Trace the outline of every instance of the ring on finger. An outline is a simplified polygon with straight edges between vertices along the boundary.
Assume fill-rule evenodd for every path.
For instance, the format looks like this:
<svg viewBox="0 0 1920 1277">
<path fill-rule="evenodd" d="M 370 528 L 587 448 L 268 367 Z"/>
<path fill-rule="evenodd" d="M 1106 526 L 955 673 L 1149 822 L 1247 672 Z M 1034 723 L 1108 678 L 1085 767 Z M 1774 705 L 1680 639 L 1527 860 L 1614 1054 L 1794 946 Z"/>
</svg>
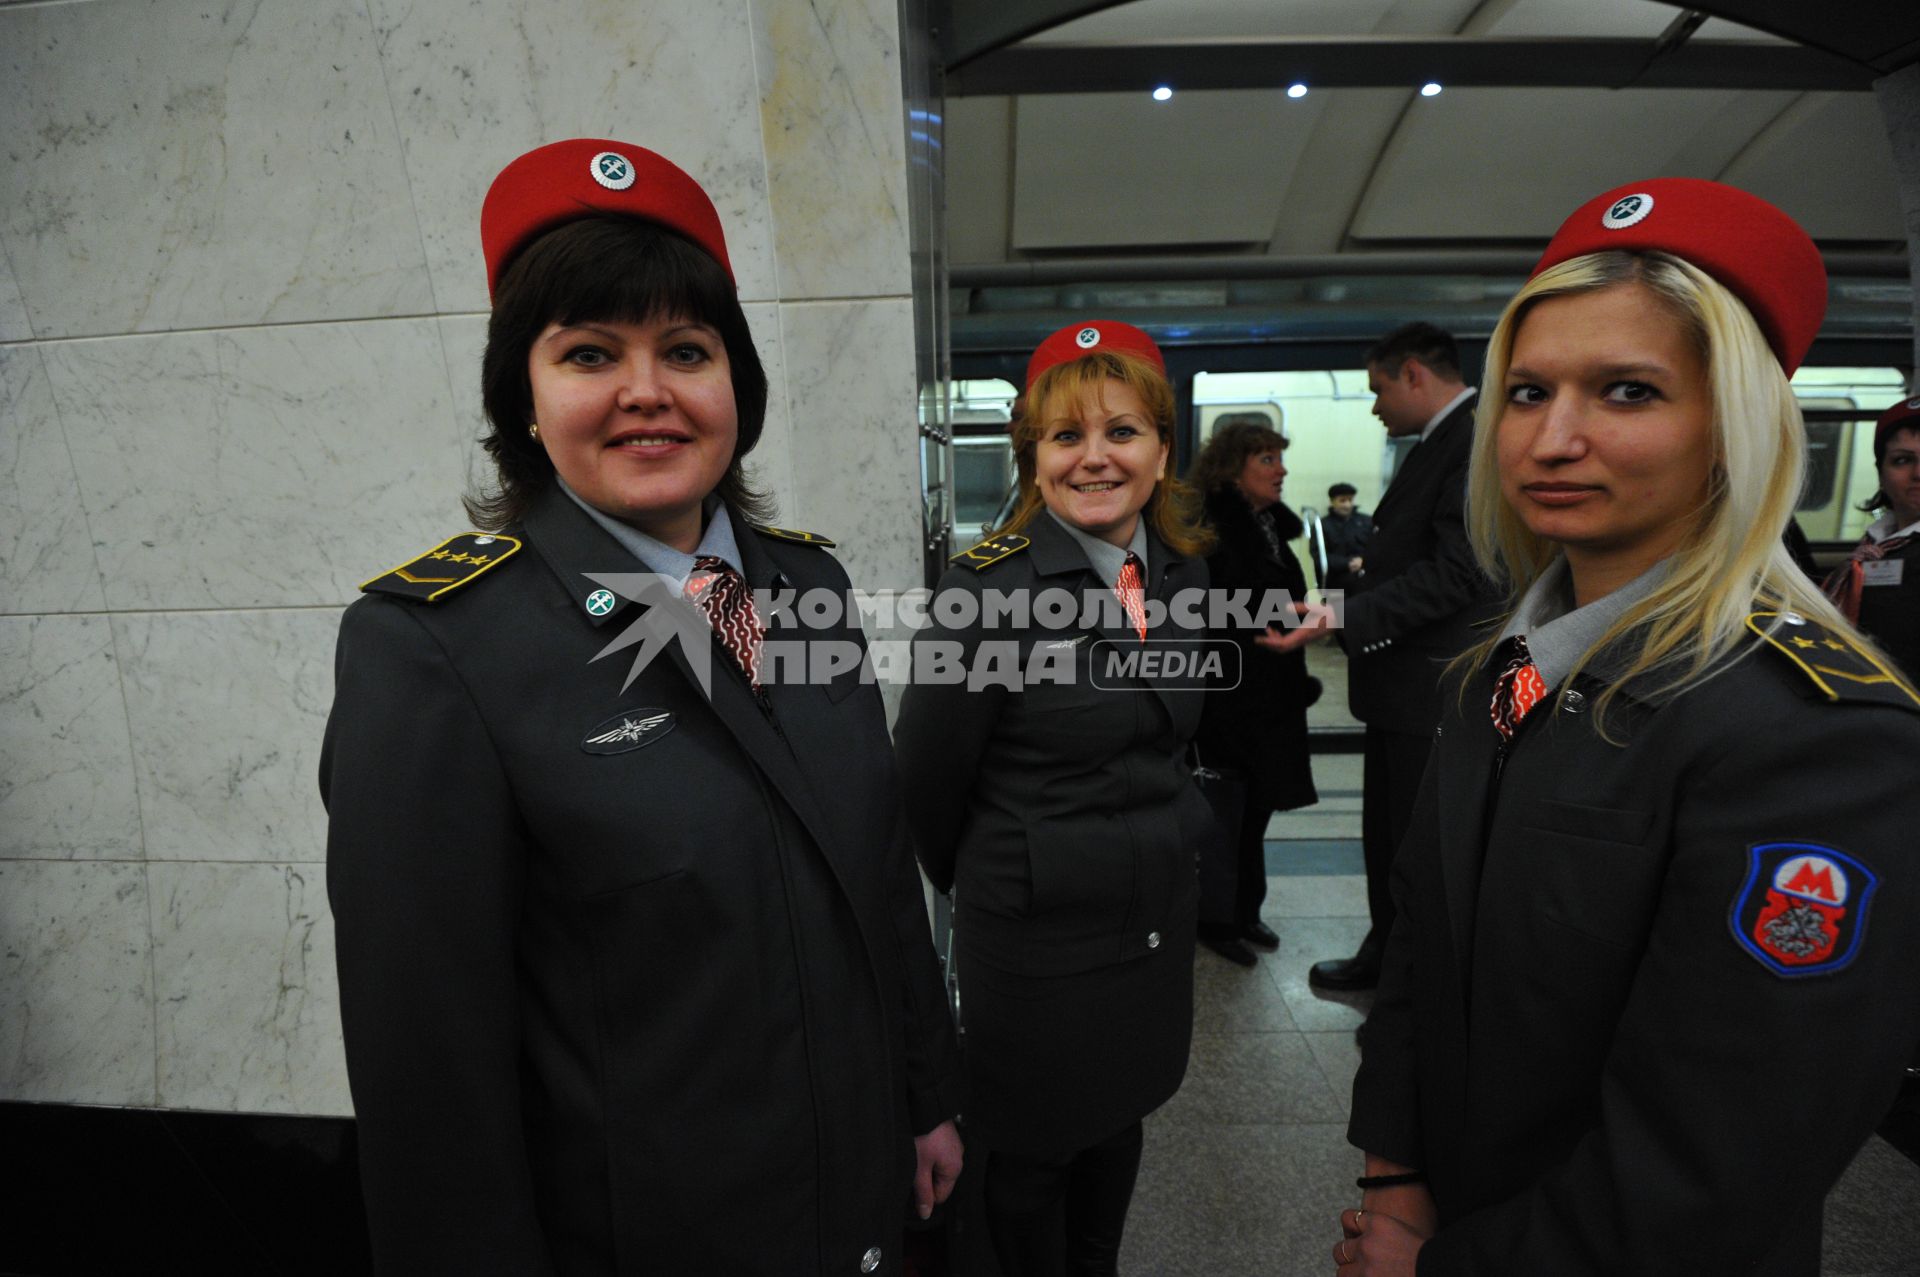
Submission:
<svg viewBox="0 0 1920 1277">
<path fill-rule="evenodd" d="M 1356 1209 L 1354 1212 L 1354 1226 L 1357 1231 L 1361 1229 L 1363 1218 L 1366 1212 L 1362 1209 Z"/>
<path fill-rule="evenodd" d="M 1344 1266 L 1352 1263 L 1351 1246 L 1351 1240 L 1343 1240 L 1341 1247 L 1342 1254 L 1339 1257 L 1339 1265 Z"/>
</svg>

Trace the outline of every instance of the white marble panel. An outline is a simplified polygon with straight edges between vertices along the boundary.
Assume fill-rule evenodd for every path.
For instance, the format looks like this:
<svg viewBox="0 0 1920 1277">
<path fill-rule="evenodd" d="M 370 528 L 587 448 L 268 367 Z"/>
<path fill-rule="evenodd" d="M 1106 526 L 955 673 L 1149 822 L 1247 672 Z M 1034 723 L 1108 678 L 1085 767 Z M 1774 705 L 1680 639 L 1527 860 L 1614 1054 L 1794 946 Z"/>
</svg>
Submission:
<svg viewBox="0 0 1920 1277">
<path fill-rule="evenodd" d="M 105 610 L 100 578 L 76 478 L 38 346 L 0 346 L 0 612 L 15 614 Z"/>
<path fill-rule="evenodd" d="M 483 314 L 444 315 L 437 321 L 449 382 L 455 431 L 461 446 L 468 492 L 490 491 L 495 479 L 495 469 L 481 442 L 491 429 L 484 412 L 481 379 L 489 316 Z"/>
<path fill-rule="evenodd" d="M 244 612 L 140 613 L 113 617 L 114 636 L 122 670 L 147 854 L 151 860 L 283 862 L 324 859 L 325 817 L 316 786 L 322 734 L 332 698 L 332 660 L 340 613 L 329 608 Z"/>
<path fill-rule="evenodd" d="M 51 343 L 44 354 L 88 513 L 110 609 L 231 608 L 338 603 L 354 598 L 360 584 L 466 526 L 458 501 L 466 479 L 442 351 L 434 319 L 310 325 Z"/>
<path fill-rule="evenodd" d="M 78 863 L 0 862 L 0 1047 L 0 1100 L 149 1105 L 156 1103 L 153 1005 L 150 967 L 148 899 L 145 866 L 125 863 Z"/>
<path fill-rule="evenodd" d="M 150 868 L 153 903 L 153 948 L 159 1101 L 165 1107 L 232 1111 L 346 1115 L 351 1108 L 340 1038 L 338 989 L 332 924 L 325 897 L 324 863 L 243 865 L 155 864 Z"/>
<path fill-rule="evenodd" d="M 795 489 L 784 347 L 779 306 L 772 303 L 748 303 L 743 308 L 769 383 L 768 402 L 762 437 L 746 463 L 750 486 L 773 497 L 779 522 L 797 508 Z"/>
<path fill-rule="evenodd" d="M 773 252 L 746 0 L 457 0 L 427 5 L 408 0 L 369 0 L 405 147 L 406 161 L 440 311 L 480 311 L 488 305 L 477 223 L 484 194 L 496 173 L 515 156 L 546 142 L 577 136 L 611 137 L 650 147 L 690 171 L 715 200 L 743 297 L 774 296 Z"/>
<path fill-rule="evenodd" d="M 142 858 L 141 832 L 126 714 L 110 624 L 105 615 L 0 617 L 0 859 L 88 859 L 137 861 Z"/>
<path fill-rule="evenodd" d="M 910 291 L 904 120 L 896 0 L 753 0 L 755 34 L 760 66 L 760 110 L 782 300 L 905 294 Z"/>
<path fill-rule="evenodd" d="M 224 0 L 189 6 L 128 0 L 11 9 L 0 16 L 0 45 L 9 51 L 0 85 L 0 129 L 10 140 L 8 187 L 0 221 L 32 327 L 39 337 L 168 330 L 190 327 L 420 313 L 431 309 L 431 290 L 372 30 L 361 0 L 311 0 L 296 5 Z"/>
<path fill-rule="evenodd" d="M 0 238 L 0 342 L 26 341 L 32 337 L 31 326 L 4 245 L 4 240 Z"/>
<path fill-rule="evenodd" d="M 903 300 L 783 304 L 781 308 L 795 493 L 785 517 L 797 527 L 822 533 L 838 541 L 837 553 L 858 589 L 909 588 L 920 585 L 923 571 L 919 532 L 922 526 L 912 304 Z"/>
</svg>

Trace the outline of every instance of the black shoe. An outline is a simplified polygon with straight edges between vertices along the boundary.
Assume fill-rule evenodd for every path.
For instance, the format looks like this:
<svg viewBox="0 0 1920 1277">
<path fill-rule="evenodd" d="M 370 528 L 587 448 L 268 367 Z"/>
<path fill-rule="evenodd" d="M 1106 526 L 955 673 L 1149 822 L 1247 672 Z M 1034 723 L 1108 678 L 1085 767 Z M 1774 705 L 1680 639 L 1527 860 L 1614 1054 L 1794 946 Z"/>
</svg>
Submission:
<svg viewBox="0 0 1920 1277">
<path fill-rule="evenodd" d="M 1381 947 L 1369 936 L 1352 958 L 1318 962 L 1311 967 L 1308 978 L 1309 986 L 1336 991 L 1350 991 L 1372 989 L 1378 985 L 1381 965 Z"/>
<path fill-rule="evenodd" d="M 1199 944 L 1235 964 L 1249 969 L 1256 965 L 1257 957 L 1253 950 L 1238 938 L 1228 937 L 1223 938 L 1201 936 L 1199 940 Z"/>
<path fill-rule="evenodd" d="M 1279 936 L 1263 922 L 1256 920 L 1242 926 L 1239 938 L 1249 944 L 1269 950 L 1278 949 L 1280 942 Z"/>
</svg>

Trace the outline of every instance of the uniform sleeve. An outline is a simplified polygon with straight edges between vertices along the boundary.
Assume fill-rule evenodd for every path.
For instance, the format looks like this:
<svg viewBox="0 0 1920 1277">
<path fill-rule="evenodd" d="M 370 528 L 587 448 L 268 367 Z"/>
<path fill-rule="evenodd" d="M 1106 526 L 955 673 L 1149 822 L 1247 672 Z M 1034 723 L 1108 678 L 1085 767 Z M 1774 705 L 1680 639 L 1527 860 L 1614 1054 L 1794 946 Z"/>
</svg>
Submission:
<svg viewBox="0 0 1920 1277">
<path fill-rule="evenodd" d="M 1491 587 L 1477 565 L 1467 535 L 1464 512 L 1468 457 L 1463 448 L 1442 480 L 1430 527 L 1431 551 L 1394 576 L 1345 600 L 1344 641 L 1350 653 L 1380 641 L 1402 638 L 1453 615 L 1489 592 Z"/>
<path fill-rule="evenodd" d="M 1433 766 L 1428 766 L 1417 791 L 1406 841 L 1392 862 L 1389 885 L 1397 914 L 1382 959 L 1381 977 L 1372 1007 L 1359 1033 L 1362 1061 L 1354 1082 L 1348 1140 L 1362 1151 L 1416 1169 L 1424 1165 L 1419 1110 L 1412 989 L 1420 901 L 1412 885 L 1414 863 L 1426 850 L 1419 840 L 1439 827 L 1438 798 Z"/>
<path fill-rule="evenodd" d="M 1750 1271 L 1775 1246 L 1783 1226 L 1806 1220 L 1886 1112 L 1920 1035 L 1920 879 L 1911 829 L 1911 768 L 1869 763 L 1920 755 L 1920 719 L 1891 708 L 1821 705 L 1762 724 L 1723 725 L 1724 754 L 1679 776 L 1673 852 L 1659 905 L 1601 1083 L 1598 1121 L 1565 1159 L 1518 1196 L 1450 1223 L 1420 1253 L 1420 1274 L 1612 1272 L 1641 1274 Z M 1824 974 L 1783 978 L 1742 945 L 1735 902 L 1745 896 L 1752 847 L 1782 840 L 1834 849 L 1868 867 L 1879 881 L 1870 903 L 1861 899 L 1862 877 L 1851 882 L 1861 940 L 1850 964 Z"/>
<path fill-rule="evenodd" d="M 900 955 L 906 1028 L 905 1058 L 909 1095 L 909 1114 L 914 1134 L 924 1134 L 963 1111 L 963 1084 L 953 1023 L 930 930 L 925 898 L 903 815 L 896 819 L 891 861 L 894 871 L 892 902 L 894 929 Z"/>
<path fill-rule="evenodd" d="M 970 667 L 983 634 L 978 625 L 959 631 L 934 622 L 915 639 L 914 679 L 905 692 L 895 731 L 895 746 L 901 772 L 910 830 L 920 862 L 936 889 L 944 893 L 952 890 L 955 857 L 979 767 L 1007 693 L 1003 684 L 968 688 L 965 670 Z M 979 576 L 970 569 L 954 569 L 943 576 L 938 590 L 960 589 L 979 594 Z M 957 670 L 957 675 L 941 676 L 940 669 Z M 951 658 L 958 666 L 940 665 Z"/>
<path fill-rule="evenodd" d="M 374 1255 L 381 1273 L 547 1273 L 553 1270 L 537 1220 L 521 1123 L 514 937 L 522 903 L 524 844 L 506 778 L 470 695 L 436 642 L 405 606 L 376 598 L 351 607 L 343 621 L 336 657 L 336 693 L 321 759 L 321 792 L 329 813 L 327 883 L 336 932 L 343 1030 Z"/>
</svg>

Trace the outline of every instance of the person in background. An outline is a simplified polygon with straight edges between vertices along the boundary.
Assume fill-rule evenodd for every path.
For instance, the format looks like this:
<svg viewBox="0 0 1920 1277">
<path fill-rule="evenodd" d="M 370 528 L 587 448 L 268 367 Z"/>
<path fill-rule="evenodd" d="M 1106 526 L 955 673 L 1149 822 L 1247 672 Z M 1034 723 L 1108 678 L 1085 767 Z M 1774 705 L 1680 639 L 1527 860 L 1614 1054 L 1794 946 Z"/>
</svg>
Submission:
<svg viewBox="0 0 1920 1277">
<path fill-rule="evenodd" d="M 1779 534 L 1802 488 L 1807 438 L 1788 380 L 1818 331 L 1828 295 L 1820 250 L 1786 214 L 1744 191 L 1699 179 L 1656 179 L 1606 191 L 1569 216 L 1491 335 L 1470 479 L 1469 527 L 1480 562 L 1511 589 L 1504 622 L 1451 667 L 1434 755 L 1392 876 L 1398 911 L 1374 1008 L 1363 1029 L 1348 1139 L 1367 1155 L 1360 1208 L 1343 1212 L 1332 1254 L 1339 1277 L 1729 1274 L 1812 1277 L 1820 1272 L 1823 1200 L 1891 1102 L 1920 1030 L 1920 850 L 1913 837 L 1911 768 L 1890 761 L 1920 757 L 1920 696 L 1898 679 L 1789 558 Z"/>
<path fill-rule="evenodd" d="M 1320 521 L 1327 562 L 1327 574 L 1323 586 L 1328 589 L 1351 590 L 1365 566 L 1365 557 L 1374 529 L 1373 518 L 1356 509 L 1357 490 L 1353 484 L 1338 482 L 1328 489 L 1328 508 Z"/>
<path fill-rule="evenodd" d="M 1476 390 L 1463 383 L 1455 339 L 1431 324 L 1415 322 L 1395 329 L 1366 353 L 1375 414 L 1392 438 L 1417 438 L 1375 510 L 1373 535 L 1363 571 L 1346 595 L 1343 643 L 1349 659 L 1349 706 L 1364 725 L 1362 839 L 1371 926 L 1354 956 L 1315 963 L 1308 976 L 1312 986 L 1339 992 L 1372 988 L 1378 980 L 1381 954 L 1395 914 L 1387 873 L 1404 834 L 1441 710 L 1438 673 L 1474 641 L 1474 625 L 1494 612 L 1494 592 L 1474 561 L 1463 517 Z M 1303 623 L 1280 641 L 1289 648 L 1325 634 L 1323 627 Z"/>
<path fill-rule="evenodd" d="M 1024 670 L 1039 656 L 1062 660 L 1073 677 L 978 685 L 917 675 L 905 693 L 895 737 L 915 842 L 929 880 L 954 896 L 956 961 L 969 1088 L 966 1128 L 981 1185 L 992 1247 L 1003 1275 L 1113 1274 L 1143 1145 L 1141 1120 L 1175 1093 L 1185 1073 L 1192 1027 L 1197 848 L 1213 820 L 1184 758 L 1205 696 L 1160 676 L 1111 676 L 1108 655 L 1205 635 L 1162 606 L 1184 591 L 1205 591 L 1209 542 L 1192 493 L 1174 477 L 1174 400 L 1158 347 L 1132 325 L 1087 320 L 1052 334 L 1029 360 L 1024 411 L 1013 431 L 1020 495 L 1010 523 L 957 557 L 941 581 L 923 651 L 956 645 L 969 669 L 986 653 L 1012 644 Z M 1067 628 L 989 624 L 987 598 L 1015 600 L 1040 613 L 1040 595 L 1065 592 L 1076 604 Z M 973 624 L 940 622 L 946 597 L 972 596 Z M 1106 605 L 1087 629 L 1086 601 Z"/>
<path fill-rule="evenodd" d="M 1195 747 L 1204 767 L 1235 770 L 1245 778 L 1245 798 L 1233 832 L 1233 898 L 1223 918 L 1201 917 L 1199 943 L 1241 966 L 1255 965 L 1253 947 L 1277 949 L 1280 938 L 1259 916 L 1267 890 L 1264 835 L 1270 815 L 1317 802 L 1309 755 L 1306 712 L 1320 692 L 1301 651 L 1276 651 L 1262 643 L 1262 631 L 1216 631 L 1213 636 L 1239 644 L 1237 684 L 1210 690 Z M 1301 520 L 1281 502 L 1287 441 L 1266 424 L 1240 423 L 1218 427 L 1196 460 L 1188 482 L 1201 491 L 1218 541 L 1207 565 L 1214 591 L 1247 591 L 1256 602 L 1270 592 L 1283 593 L 1296 602 L 1306 597 L 1305 574 L 1288 544 L 1301 532 Z"/>
<path fill-rule="evenodd" d="M 1872 445 L 1880 487 L 1864 506 L 1867 511 L 1881 511 L 1847 561 L 1829 579 L 1827 591 L 1846 616 L 1886 652 L 1909 680 L 1920 679 L 1920 396 L 1895 403 L 1880 416 L 1875 426 Z"/>
<path fill-rule="evenodd" d="M 319 780 L 329 814 L 327 884 L 337 935 L 341 1014 L 375 1268 L 383 1274 L 527 1275 L 897 1273 L 909 1200 L 927 1215 L 960 1171 L 958 1059 L 877 690 L 853 675 L 829 687 L 762 680 L 765 625 L 750 591 L 848 591 L 848 579 L 820 536 L 772 528 L 742 464 L 760 437 L 768 393 L 711 200 L 689 175 L 653 151 L 618 141 L 574 138 L 523 154 L 494 179 L 479 219 L 493 305 L 481 379 L 499 488 L 468 506 L 484 532 L 459 535 L 373 582 L 343 616 Z M 693 624 L 643 665 L 597 659 L 634 621 L 683 612 Z M 669 594 L 623 603 L 599 574 L 647 574 Z M 858 624 L 811 625 L 782 637 L 858 644 Z"/>
</svg>

